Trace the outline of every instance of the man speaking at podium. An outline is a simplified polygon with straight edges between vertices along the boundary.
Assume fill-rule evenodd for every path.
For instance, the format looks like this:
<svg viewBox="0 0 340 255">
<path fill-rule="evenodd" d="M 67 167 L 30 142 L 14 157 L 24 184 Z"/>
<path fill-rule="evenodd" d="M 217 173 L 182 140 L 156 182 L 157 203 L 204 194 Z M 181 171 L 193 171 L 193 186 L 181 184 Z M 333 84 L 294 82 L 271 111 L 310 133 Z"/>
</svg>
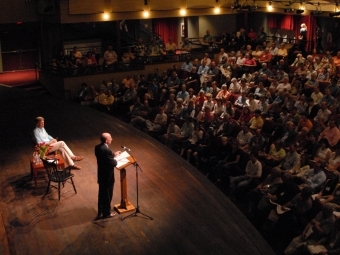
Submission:
<svg viewBox="0 0 340 255">
<path fill-rule="evenodd" d="M 98 170 L 97 171 L 97 175 L 99 187 L 98 202 L 98 213 L 96 219 L 105 218 L 109 218 L 114 217 L 117 213 L 111 213 L 111 202 L 113 194 L 114 180 L 115 182 L 114 175 L 114 168 L 117 164 L 117 161 L 113 158 L 118 155 L 122 152 L 118 151 L 113 154 L 109 146 L 112 141 L 112 136 L 108 133 L 102 133 L 100 138 L 101 142 L 100 144 L 95 146 L 95 155 L 97 159 Z"/>
</svg>

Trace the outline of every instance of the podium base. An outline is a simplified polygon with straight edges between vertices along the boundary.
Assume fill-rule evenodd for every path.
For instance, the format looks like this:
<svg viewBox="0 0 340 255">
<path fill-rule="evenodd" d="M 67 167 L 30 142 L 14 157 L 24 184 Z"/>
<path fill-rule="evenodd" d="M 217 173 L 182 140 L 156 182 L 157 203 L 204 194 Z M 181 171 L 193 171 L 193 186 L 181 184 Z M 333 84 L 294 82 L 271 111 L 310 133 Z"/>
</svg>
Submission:
<svg viewBox="0 0 340 255">
<path fill-rule="evenodd" d="M 122 207 L 121 204 L 116 204 L 115 206 L 114 204 L 114 209 L 120 214 L 132 211 L 136 210 L 135 209 L 135 207 L 131 204 L 127 205 L 126 208 Z"/>
</svg>

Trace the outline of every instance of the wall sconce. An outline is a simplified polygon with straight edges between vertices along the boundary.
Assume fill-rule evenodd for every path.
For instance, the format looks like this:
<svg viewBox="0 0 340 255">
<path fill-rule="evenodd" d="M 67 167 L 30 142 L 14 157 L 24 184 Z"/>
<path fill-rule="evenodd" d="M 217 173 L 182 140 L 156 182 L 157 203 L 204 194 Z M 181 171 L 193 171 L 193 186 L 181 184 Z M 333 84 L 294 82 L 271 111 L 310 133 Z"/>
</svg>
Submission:
<svg viewBox="0 0 340 255">
<path fill-rule="evenodd" d="M 150 14 L 149 15 L 149 11 L 143 11 L 143 16 L 144 18 L 148 18 Z"/>
<path fill-rule="evenodd" d="M 220 12 L 220 8 L 219 7 L 215 7 L 214 9 L 214 13 L 217 14 L 221 13 Z"/>
</svg>

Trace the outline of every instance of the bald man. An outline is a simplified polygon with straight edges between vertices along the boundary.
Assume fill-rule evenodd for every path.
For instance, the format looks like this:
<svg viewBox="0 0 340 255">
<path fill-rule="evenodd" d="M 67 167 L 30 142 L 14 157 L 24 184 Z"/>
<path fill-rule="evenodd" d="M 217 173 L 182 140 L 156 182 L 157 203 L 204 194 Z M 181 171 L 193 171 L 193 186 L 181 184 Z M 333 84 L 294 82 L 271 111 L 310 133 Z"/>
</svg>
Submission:
<svg viewBox="0 0 340 255">
<path fill-rule="evenodd" d="M 97 159 L 98 170 L 97 171 L 97 181 L 99 186 L 98 201 L 98 213 L 96 219 L 115 217 L 116 213 L 111 213 L 111 202 L 113 194 L 114 180 L 115 182 L 114 173 L 114 168 L 117 164 L 117 161 L 113 158 L 121 153 L 120 151 L 113 153 L 109 147 L 112 142 L 112 136 L 108 133 L 102 133 L 100 139 L 101 143 L 95 146 L 95 155 Z"/>
</svg>

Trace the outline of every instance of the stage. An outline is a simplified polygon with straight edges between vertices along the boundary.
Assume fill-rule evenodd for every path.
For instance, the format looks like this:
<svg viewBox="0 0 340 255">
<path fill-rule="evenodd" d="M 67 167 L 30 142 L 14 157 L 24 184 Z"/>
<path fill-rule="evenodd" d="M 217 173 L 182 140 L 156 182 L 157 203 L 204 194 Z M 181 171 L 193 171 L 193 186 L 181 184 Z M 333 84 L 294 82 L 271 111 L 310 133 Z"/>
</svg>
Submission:
<svg viewBox="0 0 340 255">
<path fill-rule="evenodd" d="M 10 72 L 6 72 L 0 73 L 0 85 L 2 86 L 9 87 L 24 86 L 22 85 L 35 84 L 39 79 L 39 72 L 33 69 L 31 70 L 21 70 Z"/>
<path fill-rule="evenodd" d="M 224 254 L 237 255 L 274 254 L 270 247 L 234 204 L 203 175 L 175 153 L 147 135 L 112 117 L 83 106 L 59 100 L 33 92 L 12 88 L 0 87 L 1 121 L 0 179 L 1 185 L 0 207 L 2 220 L 0 222 L 0 253 L 7 254 L 156 254 Z M 154 219 L 145 219 L 142 215 L 122 220 L 127 214 L 121 214 L 112 219 L 102 222 L 92 222 L 97 213 L 97 206 L 96 159 L 94 155 L 94 146 L 99 143 L 99 137 L 102 132 L 110 132 L 113 138 L 111 147 L 112 151 L 121 150 L 120 145 L 128 146 L 142 169 L 139 173 L 139 200 L 140 210 Z M 34 145 L 30 135 L 35 125 L 34 119 L 38 116 L 45 116 L 45 127 L 48 133 L 66 142 L 76 155 L 83 155 L 85 159 L 77 164 L 83 168 L 79 170 L 73 170 L 75 184 L 78 194 L 71 192 L 64 194 L 59 202 L 56 190 L 52 190 L 43 200 L 42 198 L 48 184 L 44 172 L 40 173 L 36 190 L 30 176 L 29 159 L 33 152 Z M 128 199 L 136 207 L 136 174 L 134 166 L 128 166 L 127 171 Z M 119 171 L 115 170 L 115 184 L 112 206 L 120 202 L 120 194 Z M 65 189 L 71 187 L 66 184 Z"/>
</svg>

